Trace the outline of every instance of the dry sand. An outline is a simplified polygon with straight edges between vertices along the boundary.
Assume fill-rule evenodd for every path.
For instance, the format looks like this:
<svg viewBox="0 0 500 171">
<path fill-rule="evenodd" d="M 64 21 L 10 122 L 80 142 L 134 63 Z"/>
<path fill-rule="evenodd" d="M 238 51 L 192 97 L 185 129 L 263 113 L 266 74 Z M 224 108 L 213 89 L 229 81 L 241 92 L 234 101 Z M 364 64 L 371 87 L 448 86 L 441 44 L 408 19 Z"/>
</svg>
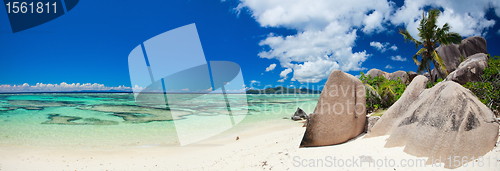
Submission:
<svg viewBox="0 0 500 171">
<path fill-rule="evenodd" d="M 288 120 L 282 120 L 263 124 L 246 131 L 222 137 L 218 137 L 195 144 L 181 147 L 177 146 L 116 147 L 102 148 L 73 148 L 10 146 L 0 146 L 0 171 L 7 171 L 20 170 L 24 171 L 35 170 L 89 170 L 93 171 L 104 170 L 190 170 L 423 170 L 447 170 L 442 166 L 424 165 L 427 158 L 423 157 L 418 158 L 407 154 L 403 152 L 403 147 L 389 148 L 383 147 L 388 136 L 363 139 L 363 135 L 343 144 L 325 147 L 303 148 L 298 148 L 305 129 L 301 123 Z M 496 147 L 480 161 L 469 162 L 467 167 L 461 167 L 454 170 L 500 170 L 500 149 Z M 377 165 L 365 162 L 371 158 Z M 414 165 L 402 168 L 401 164 Z M 448 158 L 442 160 L 448 163 Z M 237 135 L 240 140 L 235 140 Z"/>
</svg>

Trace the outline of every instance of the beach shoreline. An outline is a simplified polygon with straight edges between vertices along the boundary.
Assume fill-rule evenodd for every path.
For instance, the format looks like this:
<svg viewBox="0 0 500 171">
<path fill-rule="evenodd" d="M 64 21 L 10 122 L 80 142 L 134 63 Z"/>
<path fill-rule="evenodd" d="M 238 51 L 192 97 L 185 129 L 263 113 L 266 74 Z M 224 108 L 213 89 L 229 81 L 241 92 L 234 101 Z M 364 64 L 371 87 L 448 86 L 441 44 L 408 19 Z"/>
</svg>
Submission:
<svg viewBox="0 0 500 171">
<path fill-rule="evenodd" d="M 428 160 L 426 157 L 415 157 L 403 152 L 404 147 L 384 148 L 385 142 L 388 136 L 368 138 L 363 138 L 363 134 L 354 139 L 342 144 L 322 147 L 298 148 L 305 130 L 302 123 L 283 119 L 262 123 L 252 128 L 233 135 L 229 134 L 209 139 L 193 144 L 185 146 L 130 146 L 95 148 L 41 147 L 5 145 L 0 145 L 0 170 L 7 170 L 152 170 L 306 170 L 388 170 L 418 170 L 424 168 L 428 170 L 445 170 L 442 165 L 425 165 L 409 167 L 388 167 L 391 165 L 380 165 L 381 167 L 370 165 L 366 162 L 358 163 L 362 160 L 372 159 L 375 161 L 394 160 L 396 165 L 401 164 L 401 160 L 414 161 Z M 500 158 L 500 149 L 496 147 L 484 156 L 483 167 L 479 167 L 477 161 L 469 162 L 468 167 L 460 167 L 455 170 L 496 170 L 500 164 L 496 158 Z M 351 161 L 351 165 L 347 167 L 347 161 Z M 343 165 L 338 165 L 341 160 L 343 161 Z M 471 168 L 473 162 L 476 167 Z"/>
</svg>

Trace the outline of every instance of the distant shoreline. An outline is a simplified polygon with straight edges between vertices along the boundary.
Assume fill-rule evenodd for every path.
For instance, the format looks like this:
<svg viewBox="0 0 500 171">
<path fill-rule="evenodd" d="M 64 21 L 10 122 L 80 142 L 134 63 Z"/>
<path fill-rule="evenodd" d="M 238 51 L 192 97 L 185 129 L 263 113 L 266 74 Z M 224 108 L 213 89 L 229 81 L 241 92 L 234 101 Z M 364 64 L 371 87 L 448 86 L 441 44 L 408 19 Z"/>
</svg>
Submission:
<svg viewBox="0 0 500 171">
<path fill-rule="evenodd" d="M 227 92 L 224 94 L 261 94 L 265 95 L 274 94 L 321 94 L 321 90 L 315 90 L 304 88 L 299 89 L 297 88 L 287 88 L 279 86 L 278 87 L 263 89 L 257 89 L 259 90 L 253 89 L 248 90 L 244 93 L 235 93 Z M 121 94 L 132 94 L 135 92 L 127 91 L 69 91 L 67 92 L 0 92 L 0 94 Z M 166 94 L 208 94 L 208 93 L 188 92 L 169 92 Z M 141 94 L 164 94 L 164 92 L 141 92 Z M 225 93 L 221 93 L 217 92 L 218 93 L 209 93 L 210 94 L 223 94 Z"/>
<path fill-rule="evenodd" d="M 0 92 L 0 94 L 135 94 L 132 92 Z M 224 94 L 222 93 L 195 93 L 177 92 L 173 92 L 171 93 L 166 93 L 169 94 Z M 163 92 L 157 92 L 159 93 L 153 92 L 144 92 L 140 94 L 163 94 Z M 243 93 L 225 93 L 228 94 L 245 94 Z"/>
</svg>

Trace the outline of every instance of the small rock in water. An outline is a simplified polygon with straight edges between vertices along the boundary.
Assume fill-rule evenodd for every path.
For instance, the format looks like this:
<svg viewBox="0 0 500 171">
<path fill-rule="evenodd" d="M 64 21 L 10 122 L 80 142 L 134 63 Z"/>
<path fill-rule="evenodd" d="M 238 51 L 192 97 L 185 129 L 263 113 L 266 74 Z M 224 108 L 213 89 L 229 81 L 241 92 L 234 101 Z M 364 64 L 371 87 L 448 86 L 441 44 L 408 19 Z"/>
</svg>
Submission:
<svg viewBox="0 0 500 171">
<path fill-rule="evenodd" d="M 298 106 L 297 110 L 291 118 L 291 119 L 295 121 L 299 120 L 306 119 L 308 118 L 307 114 L 301 109 Z"/>
</svg>

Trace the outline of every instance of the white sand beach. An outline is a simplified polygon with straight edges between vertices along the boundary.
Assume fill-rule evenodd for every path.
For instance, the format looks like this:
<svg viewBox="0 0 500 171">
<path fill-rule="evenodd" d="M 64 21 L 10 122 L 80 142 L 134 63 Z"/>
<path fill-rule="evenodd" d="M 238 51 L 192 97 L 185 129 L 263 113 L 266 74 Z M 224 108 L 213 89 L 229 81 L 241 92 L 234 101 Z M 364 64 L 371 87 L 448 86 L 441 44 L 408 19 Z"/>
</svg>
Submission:
<svg viewBox="0 0 500 171">
<path fill-rule="evenodd" d="M 25 171 L 32 170 L 130 170 L 419 170 L 423 169 L 430 170 L 449 170 L 443 168 L 444 164 L 439 165 L 423 165 L 428 158 L 411 156 L 403 152 L 404 147 L 384 148 L 385 141 L 389 136 L 362 139 L 363 135 L 342 144 L 324 147 L 298 148 L 305 130 L 302 123 L 288 120 L 280 120 L 271 122 L 262 123 L 254 128 L 235 134 L 220 136 L 198 143 L 186 146 L 138 146 L 95 148 L 86 148 L 11 146 L 0 146 L 0 171 L 21 170 Z M 454 170 L 499 170 L 500 149 L 496 147 L 481 159 Z M 376 164 L 366 162 L 371 158 Z M 448 163 L 448 158 L 442 160 Z"/>
</svg>

